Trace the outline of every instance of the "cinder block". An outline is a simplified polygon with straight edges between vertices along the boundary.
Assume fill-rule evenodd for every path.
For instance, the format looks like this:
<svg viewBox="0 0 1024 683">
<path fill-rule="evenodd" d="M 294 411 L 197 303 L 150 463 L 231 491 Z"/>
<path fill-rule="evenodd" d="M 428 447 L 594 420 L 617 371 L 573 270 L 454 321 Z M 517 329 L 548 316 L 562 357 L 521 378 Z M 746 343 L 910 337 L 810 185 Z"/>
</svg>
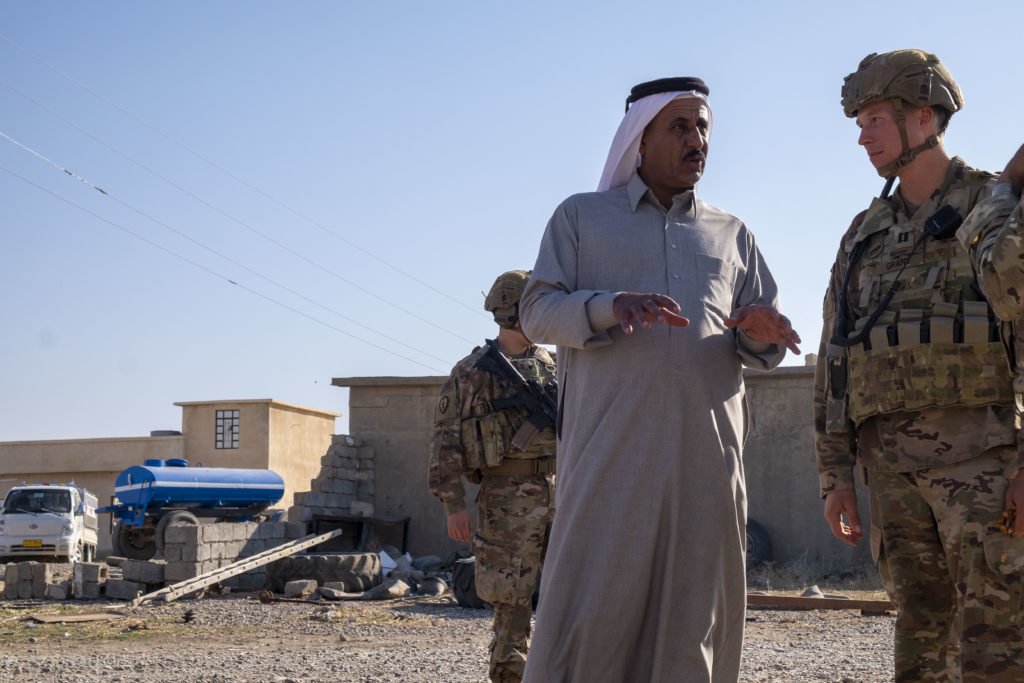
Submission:
<svg viewBox="0 0 1024 683">
<path fill-rule="evenodd" d="M 317 590 L 318 586 L 317 581 L 312 579 L 301 579 L 287 582 L 284 587 L 284 595 L 287 597 L 303 597 L 311 595 Z"/>
<path fill-rule="evenodd" d="M 180 561 L 182 560 L 182 549 L 184 546 L 177 544 L 172 545 L 165 545 L 164 554 L 164 558 L 167 562 Z"/>
<path fill-rule="evenodd" d="M 73 589 L 75 599 L 97 599 L 101 596 L 102 584 L 91 582 L 81 586 L 75 585 Z"/>
<path fill-rule="evenodd" d="M 164 572 L 167 562 L 165 561 L 145 561 L 128 559 L 124 564 L 122 568 L 122 576 L 124 580 L 149 585 L 158 585 L 164 583 Z"/>
<path fill-rule="evenodd" d="M 285 536 L 288 539 L 297 539 L 307 535 L 307 525 L 303 522 L 287 522 Z"/>
<path fill-rule="evenodd" d="M 105 585 L 104 592 L 107 598 L 125 600 L 133 600 L 139 595 L 145 594 L 147 590 L 146 584 L 125 580 L 110 580 Z"/>
<path fill-rule="evenodd" d="M 165 531 L 164 539 L 166 544 L 193 544 L 197 543 L 200 536 L 203 525 L 197 526 L 181 524 L 168 526 Z"/>
<path fill-rule="evenodd" d="M 58 600 L 66 600 L 68 596 L 68 585 L 64 583 L 55 584 L 51 583 L 46 585 L 45 596 L 47 599 Z"/>
<path fill-rule="evenodd" d="M 109 567 L 104 563 L 78 563 L 74 565 L 72 592 L 76 598 L 97 598 L 100 594 L 100 586 L 107 581 L 109 574 Z"/>
<path fill-rule="evenodd" d="M 353 515 L 370 517 L 374 515 L 374 506 L 372 503 L 357 501 L 350 504 L 350 513 Z"/>
<path fill-rule="evenodd" d="M 195 562 L 181 561 L 183 562 L 170 562 L 166 565 L 164 573 L 166 583 L 174 583 L 188 579 L 193 578 L 201 573 L 199 570 L 200 565 Z"/>
<path fill-rule="evenodd" d="M 4 594 L 4 599 L 17 599 L 17 591 L 19 564 L 12 563 L 6 566 Z"/>
<path fill-rule="evenodd" d="M 286 535 L 287 524 L 284 522 L 278 522 L 271 525 L 271 534 L 269 538 L 275 540 L 280 539 L 284 539 Z"/>
</svg>

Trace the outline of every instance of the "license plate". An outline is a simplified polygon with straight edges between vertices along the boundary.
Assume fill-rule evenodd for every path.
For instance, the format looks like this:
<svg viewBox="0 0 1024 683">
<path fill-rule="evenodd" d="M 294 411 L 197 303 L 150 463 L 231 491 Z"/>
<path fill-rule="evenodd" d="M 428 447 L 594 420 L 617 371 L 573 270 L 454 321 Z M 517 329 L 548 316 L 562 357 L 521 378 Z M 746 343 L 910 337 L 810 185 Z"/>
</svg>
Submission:
<svg viewBox="0 0 1024 683">
<path fill-rule="evenodd" d="M 23 541 L 23 547 L 30 548 L 41 548 L 43 544 L 41 540 L 33 540 L 27 539 Z"/>
</svg>

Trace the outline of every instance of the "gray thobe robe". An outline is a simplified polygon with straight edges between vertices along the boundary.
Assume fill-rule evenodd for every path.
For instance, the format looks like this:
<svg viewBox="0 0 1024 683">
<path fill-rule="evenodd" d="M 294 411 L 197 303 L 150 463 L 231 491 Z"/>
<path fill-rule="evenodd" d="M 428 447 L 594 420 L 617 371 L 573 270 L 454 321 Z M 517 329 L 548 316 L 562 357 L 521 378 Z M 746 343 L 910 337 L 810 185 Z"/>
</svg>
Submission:
<svg viewBox="0 0 1024 683">
<path fill-rule="evenodd" d="M 533 341 L 557 345 L 561 414 L 555 518 L 544 567 L 536 633 L 527 661 L 526 683 L 725 682 L 737 679 L 745 613 L 745 535 L 746 501 L 741 453 L 746 424 L 741 364 L 767 371 L 782 361 L 785 348 L 756 342 L 723 326 L 733 309 L 752 304 L 776 305 L 777 288 L 749 232 L 738 219 L 696 199 L 691 191 L 678 195 L 667 213 L 636 174 L 625 187 L 570 197 L 556 211 L 547 228 L 530 281 L 520 305 L 523 330 Z M 626 291 L 663 293 L 676 299 L 691 324 L 684 329 L 659 324 L 625 336 L 611 312 L 615 294 Z"/>
</svg>

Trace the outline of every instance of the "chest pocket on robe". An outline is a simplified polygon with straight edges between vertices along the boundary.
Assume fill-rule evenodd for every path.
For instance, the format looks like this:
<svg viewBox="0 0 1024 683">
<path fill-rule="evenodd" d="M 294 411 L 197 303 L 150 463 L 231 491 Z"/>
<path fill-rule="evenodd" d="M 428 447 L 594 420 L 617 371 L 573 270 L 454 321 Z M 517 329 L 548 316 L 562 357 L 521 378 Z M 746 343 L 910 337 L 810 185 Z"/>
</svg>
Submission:
<svg viewBox="0 0 1024 683">
<path fill-rule="evenodd" d="M 731 263 L 709 255 L 700 253 L 695 253 L 697 276 L 696 286 L 698 297 L 705 307 L 722 318 L 728 318 L 734 306 L 733 302 L 738 268 Z"/>
</svg>

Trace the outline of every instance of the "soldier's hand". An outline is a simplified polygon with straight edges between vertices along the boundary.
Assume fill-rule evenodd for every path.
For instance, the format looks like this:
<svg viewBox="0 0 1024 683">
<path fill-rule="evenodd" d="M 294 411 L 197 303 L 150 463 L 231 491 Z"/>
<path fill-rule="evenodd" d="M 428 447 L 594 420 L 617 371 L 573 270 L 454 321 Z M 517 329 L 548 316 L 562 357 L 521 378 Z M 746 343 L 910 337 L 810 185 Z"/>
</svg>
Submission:
<svg viewBox="0 0 1024 683">
<path fill-rule="evenodd" d="M 735 310 L 730 317 L 724 321 L 727 328 L 733 328 L 742 329 L 749 337 L 755 341 L 780 345 L 784 345 L 795 354 L 802 353 L 797 345 L 801 342 L 799 335 L 793 329 L 788 318 L 780 313 L 773 307 L 765 305 L 750 305 Z"/>
<path fill-rule="evenodd" d="M 632 334 L 635 324 L 639 324 L 642 329 L 649 330 L 656 323 L 662 323 L 677 327 L 684 327 L 689 324 L 689 320 L 679 314 L 680 306 L 670 297 L 661 294 L 625 292 L 617 295 L 613 303 L 613 312 L 626 334 Z"/>
<path fill-rule="evenodd" d="M 459 541 L 469 543 L 472 536 L 472 521 L 469 511 L 465 509 L 455 513 L 449 514 L 447 518 L 447 526 L 449 538 Z"/>
<path fill-rule="evenodd" d="M 1024 536 L 1024 468 L 1022 468 L 1010 483 L 1007 492 L 1005 500 L 1005 508 L 1009 518 L 1015 520 L 1011 532 L 1014 537 L 1020 537 Z"/>
<path fill-rule="evenodd" d="M 856 495 L 853 490 L 830 491 L 825 497 L 824 516 L 834 536 L 848 545 L 854 546 L 863 536 L 861 525 L 857 508 Z"/>
<path fill-rule="evenodd" d="M 1020 194 L 1024 188 L 1024 144 L 1017 151 L 1008 163 L 999 178 L 997 182 L 1011 184 L 1017 194 Z"/>
</svg>

